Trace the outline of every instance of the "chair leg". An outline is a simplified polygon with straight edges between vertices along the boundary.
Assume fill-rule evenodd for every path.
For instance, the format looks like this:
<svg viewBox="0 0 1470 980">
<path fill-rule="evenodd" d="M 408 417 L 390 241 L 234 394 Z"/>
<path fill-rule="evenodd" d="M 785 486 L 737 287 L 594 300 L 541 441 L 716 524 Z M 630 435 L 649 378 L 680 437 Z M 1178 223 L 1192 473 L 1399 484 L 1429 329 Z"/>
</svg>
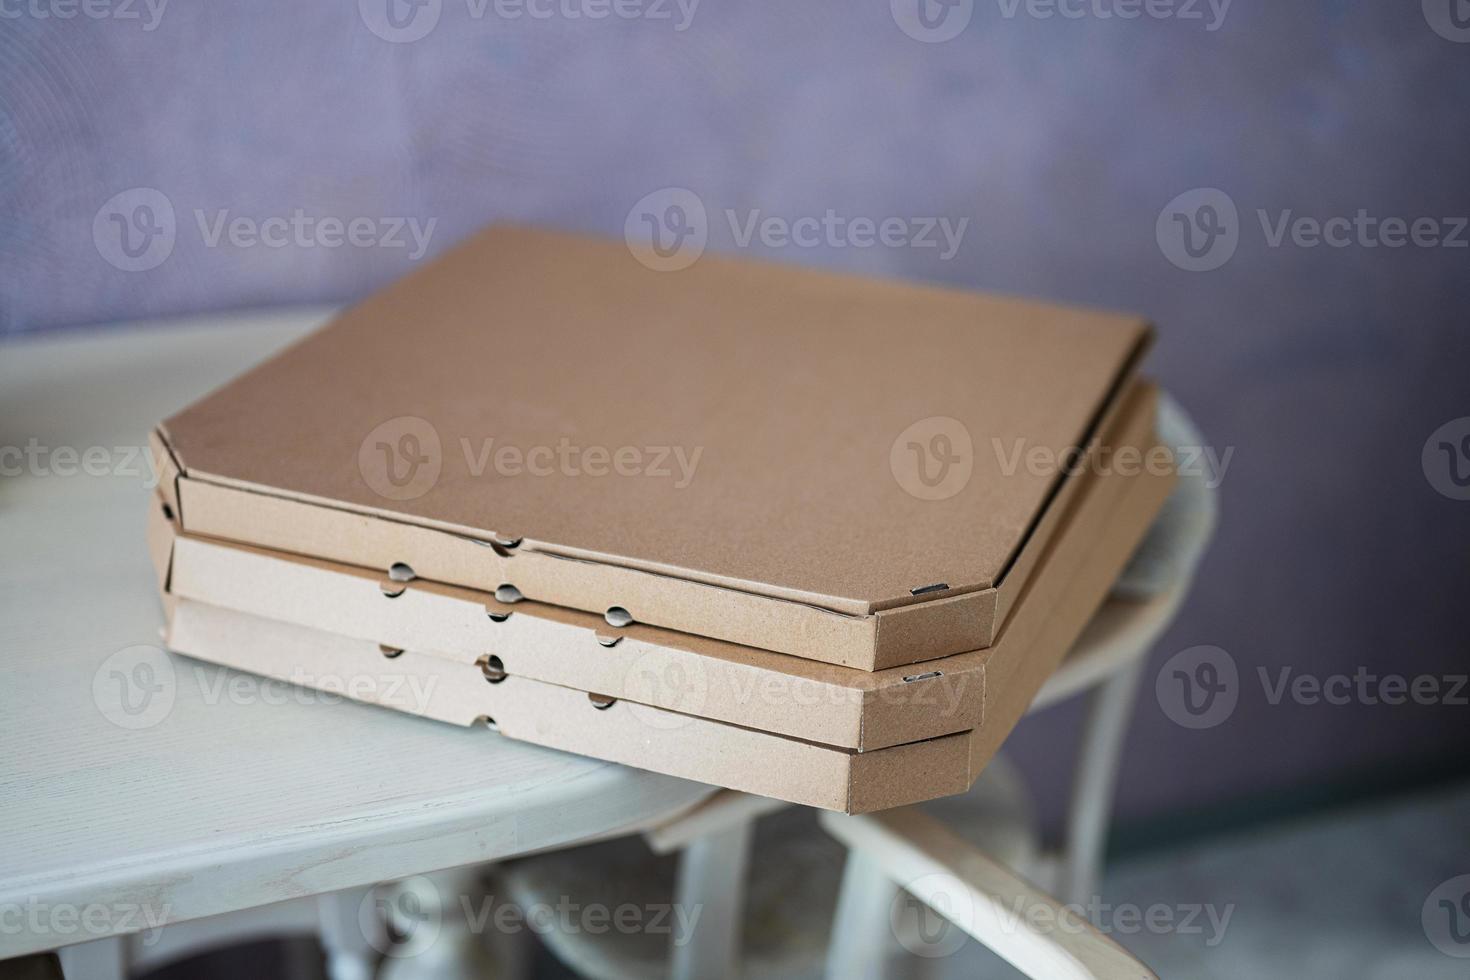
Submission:
<svg viewBox="0 0 1470 980">
<path fill-rule="evenodd" d="M 1075 767 L 1058 896 L 1063 903 L 1087 907 L 1099 888 L 1121 754 L 1143 667 L 1143 657 L 1118 670 L 1090 693 Z"/>
<path fill-rule="evenodd" d="M 893 950 L 891 913 L 899 888 L 878 863 L 860 851 L 852 850 L 847 856 L 828 953 L 826 972 L 827 980 L 882 980 L 889 975 L 885 968 Z"/>
<path fill-rule="evenodd" d="M 686 848 L 681 856 L 675 893 L 674 923 L 686 922 L 691 925 L 690 935 L 675 932 L 671 949 L 671 975 L 674 980 L 695 980 L 733 978 L 740 973 L 739 952 L 742 932 L 746 873 L 752 826 L 751 821 L 742 821 L 730 827 L 697 839 Z"/>
</svg>

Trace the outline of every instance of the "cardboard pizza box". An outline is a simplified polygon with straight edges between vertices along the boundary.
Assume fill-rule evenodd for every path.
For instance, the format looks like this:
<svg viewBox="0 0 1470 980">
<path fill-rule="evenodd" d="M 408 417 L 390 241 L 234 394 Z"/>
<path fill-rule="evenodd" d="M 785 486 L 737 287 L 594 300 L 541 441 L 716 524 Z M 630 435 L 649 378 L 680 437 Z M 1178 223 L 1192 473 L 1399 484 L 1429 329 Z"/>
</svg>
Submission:
<svg viewBox="0 0 1470 980">
<path fill-rule="evenodd" d="M 485 724 L 508 738 L 825 809 L 864 812 L 961 792 L 973 782 L 969 732 L 865 753 L 829 747 L 514 676 L 490 685 L 477 666 L 408 651 L 386 659 L 377 644 L 179 599 L 166 637 L 170 649 L 188 656 L 302 686 L 459 725 Z"/>
<path fill-rule="evenodd" d="M 991 646 L 1081 482 L 1062 462 L 1105 430 L 1151 338 L 1138 319 L 929 286 L 868 280 L 710 255 L 676 273 L 641 266 L 621 243 L 502 226 L 482 233 L 159 426 L 154 447 L 172 480 L 165 492 L 187 532 L 379 570 L 404 565 L 422 578 L 489 592 L 506 585 L 535 600 L 863 670 L 901 666 Z"/>
<path fill-rule="evenodd" d="M 376 572 L 189 535 L 179 536 L 172 548 L 170 589 L 177 597 L 419 653 L 435 655 L 505 673 L 834 746 L 866 751 L 986 726 L 985 695 L 1026 705 L 1036 690 L 1020 684 L 1005 692 L 987 683 L 999 665 L 1023 658 L 1054 662 L 1071 640 L 1064 634 L 1048 638 L 1055 650 L 1036 649 L 1037 624 L 1060 614 L 1063 606 L 1079 606 L 1086 617 L 1098 604 L 1155 513 L 1167 482 L 1166 473 L 1147 483 L 1107 470 L 1088 474 L 1024 597 L 995 647 L 927 662 L 921 670 L 899 667 L 871 673 L 640 625 L 614 631 L 592 614 L 526 601 L 503 603 L 490 594 L 425 581 L 395 582 Z M 1109 447 L 1132 447 L 1142 455 L 1153 450 L 1154 389 L 1140 385 L 1106 439 Z M 166 502 L 153 519 L 169 533 Z M 1127 533 L 1108 537 L 1110 527 Z"/>
</svg>

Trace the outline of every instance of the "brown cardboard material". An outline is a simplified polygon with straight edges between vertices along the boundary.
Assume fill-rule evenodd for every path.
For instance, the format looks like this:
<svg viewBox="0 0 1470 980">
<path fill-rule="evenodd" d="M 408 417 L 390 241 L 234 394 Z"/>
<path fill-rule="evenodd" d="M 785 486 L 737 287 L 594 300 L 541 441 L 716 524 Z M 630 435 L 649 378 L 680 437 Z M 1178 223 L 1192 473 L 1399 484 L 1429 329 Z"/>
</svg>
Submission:
<svg viewBox="0 0 1470 980">
<path fill-rule="evenodd" d="M 591 614 L 525 601 L 507 605 L 487 594 L 420 580 L 384 586 L 383 577 L 373 571 L 184 535 L 173 548 L 173 590 L 179 597 L 267 618 L 473 664 L 494 654 L 497 668 L 511 674 L 825 744 L 865 751 L 981 727 L 990 657 L 969 653 L 928 662 L 921 669 L 899 668 L 869 673 L 639 625 L 617 632 Z M 1128 506 L 1127 497 L 1147 493 L 1116 472 L 1084 473 L 1081 489 L 1043 561 L 1035 586 L 993 650 L 1000 659 L 1053 656 L 1023 647 L 1035 633 L 1024 622 L 1052 616 L 1065 604 L 1095 605 L 1109 583 L 1101 580 L 1081 594 L 1069 587 L 1074 573 L 1091 563 L 1125 558 L 1137 539 L 1114 542 L 1115 555 L 1092 553 L 1108 520 Z M 1153 450 L 1154 391 L 1145 386 L 1125 405 L 1107 441 L 1110 446 Z M 1035 690 L 1016 690 L 1012 696 L 1024 705 Z"/>
<path fill-rule="evenodd" d="M 156 581 L 162 594 L 171 594 L 170 580 L 176 537 L 178 530 L 173 511 L 161 494 L 155 494 L 151 501 L 146 526 L 146 540 L 150 561 L 154 569 Z"/>
<path fill-rule="evenodd" d="M 620 700 L 599 711 L 586 693 L 513 675 L 493 683 L 477 665 L 358 640 L 180 599 L 170 611 L 169 645 L 180 653 L 462 725 L 489 716 L 510 737 L 798 803 L 851 812 L 868 812 L 964 791 L 979 774 L 1057 661 L 1078 635 L 1172 487 L 1172 476 L 1143 471 L 1124 477 L 1130 489 L 1105 523 L 1105 534 L 1091 539 L 1068 537 L 1059 540 L 1087 542 L 1074 574 L 1040 576 L 996 647 L 966 655 L 986 665 L 986 722 L 976 730 L 859 753 Z M 1026 615 L 1032 601 L 1061 578 L 1068 579 L 1067 600 L 1040 618 Z"/>
<path fill-rule="evenodd" d="M 1079 566 L 1072 587 L 1078 595 L 1098 595 L 1098 601 L 1061 604 L 1043 623 L 1027 620 L 1027 637 L 1018 636 L 1031 653 L 1025 657 L 992 657 L 988 665 L 985 709 L 986 725 L 972 731 L 972 763 L 981 765 L 993 757 L 1049 676 L 1056 670 L 1116 579 L 1171 490 L 1175 479 L 1145 472 L 1135 477 L 1152 501 L 1152 510 L 1146 523 L 1138 524 L 1136 515 L 1125 514 L 1107 523 L 1093 544 L 1092 553 L 1096 559 Z M 1005 691 L 1030 691 L 1026 699 L 1001 697 Z"/>
<path fill-rule="evenodd" d="M 862 670 L 899 666 L 991 645 L 1035 567 L 1078 480 L 1020 462 L 1032 450 L 1060 457 L 1098 432 L 1147 346 L 1149 330 L 1138 320 L 929 287 L 862 280 L 711 256 L 674 275 L 645 270 L 620 243 L 501 227 L 486 232 L 339 318 L 336 322 L 162 425 L 159 443 L 179 469 L 177 501 L 185 531 L 380 570 L 403 561 L 421 577 L 485 591 L 510 583 L 531 599 L 598 613 L 618 606 L 639 621 Z M 971 471 L 952 496 L 934 500 L 909 463 L 923 461 L 928 477 L 944 474 L 940 455 Z M 560 464 L 534 476 L 530 454 L 565 444 L 590 450 L 577 473 Z M 685 452 L 687 485 L 657 476 L 653 456 Z M 603 477 L 624 447 L 645 467 Z"/>
<path fill-rule="evenodd" d="M 861 754 L 617 700 L 601 709 L 587 693 L 516 676 L 491 685 L 475 666 L 407 651 L 385 659 L 378 645 L 178 599 L 168 633 L 169 648 L 195 658 L 442 721 L 466 726 L 487 720 L 505 737 L 825 809 L 859 812 L 906 804 L 964 791 L 973 781 L 969 734 L 963 733 Z"/>
</svg>

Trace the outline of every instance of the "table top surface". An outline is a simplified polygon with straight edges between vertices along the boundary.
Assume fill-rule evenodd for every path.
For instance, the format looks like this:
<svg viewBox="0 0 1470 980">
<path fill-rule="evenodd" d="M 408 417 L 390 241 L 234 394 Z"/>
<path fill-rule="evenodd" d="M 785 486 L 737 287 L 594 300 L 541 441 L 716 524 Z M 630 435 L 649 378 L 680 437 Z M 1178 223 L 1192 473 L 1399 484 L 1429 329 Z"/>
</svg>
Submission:
<svg viewBox="0 0 1470 980">
<path fill-rule="evenodd" d="M 325 310 L 215 318 L 71 333 L 0 344 L 0 611 L 0 864 L 0 958 L 146 928 L 148 917 L 177 921 L 551 848 L 645 825 L 703 799 L 713 788 L 323 696 L 146 649 L 160 647 L 161 612 L 143 538 L 144 518 L 154 483 L 144 447 L 152 424 L 323 321 Z"/>
</svg>

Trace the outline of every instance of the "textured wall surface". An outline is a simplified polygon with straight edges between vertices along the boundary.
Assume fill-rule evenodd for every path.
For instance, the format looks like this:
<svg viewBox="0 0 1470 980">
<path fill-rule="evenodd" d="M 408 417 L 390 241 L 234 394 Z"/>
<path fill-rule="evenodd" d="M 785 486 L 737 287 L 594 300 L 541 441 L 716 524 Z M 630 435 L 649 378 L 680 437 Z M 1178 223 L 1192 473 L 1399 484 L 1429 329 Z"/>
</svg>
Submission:
<svg viewBox="0 0 1470 980">
<path fill-rule="evenodd" d="M 358 297 L 422 261 L 410 229 L 426 234 L 425 257 L 496 218 L 620 234 L 636 201 L 665 187 L 686 188 L 705 210 L 709 249 L 1145 311 L 1162 326 L 1151 368 L 1192 411 L 1218 451 L 1234 450 L 1223 479 L 1223 527 L 1182 618 L 1155 656 L 1141 696 L 1122 787 L 1125 816 L 1160 814 L 1330 781 L 1363 771 L 1460 764 L 1470 706 L 1385 704 L 1355 693 L 1341 706 L 1273 698 L 1257 669 L 1312 675 L 1463 674 L 1470 659 L 1466 606 L 1470 504 L 1435 490 L 1420 457 L 1432 431 L 1470 413 L 1470 234 L 1450 218 L 1470 214 L 1470 13 L 1463 0 L 1157 3 L 1132 20 L 1128 0 L 1062 1 L 1071 18 L 1011 0 L 789 3 L 557 0 L 527 10 L 515 0 L 383 0 L 257 3 L 6 0 L 0 20 L 0 333 L 17 334 L 82 323 Z M 1204 643 L 1225 649 L 1238 669 L 1238 704 L 1219 724 L 1198 731 L 1174 723 L 1156 695 L 1153 676 L 1170 655 Z M 824 216 L 903 220 L 893 244 L 857 247 L 847 225 L 796 244 L 742 230 L 751 218 Z M 1065 781 L 1044 771 L 1068 746 L 1075 710 L 1060 709 L 1026 722 L 1014 747 L 1053 805 Z M 1364 221 L 1313 248 L 1309 229 L 1272 241 L 1282 219 L 1352 217 L 1432 219 L 1415 241 L 1389 248 Z M 911 241 L 929 218 L 966 223 L 954 252 Z M 356 218 L 359 244 L 328 246 Z"/>
</svg>

